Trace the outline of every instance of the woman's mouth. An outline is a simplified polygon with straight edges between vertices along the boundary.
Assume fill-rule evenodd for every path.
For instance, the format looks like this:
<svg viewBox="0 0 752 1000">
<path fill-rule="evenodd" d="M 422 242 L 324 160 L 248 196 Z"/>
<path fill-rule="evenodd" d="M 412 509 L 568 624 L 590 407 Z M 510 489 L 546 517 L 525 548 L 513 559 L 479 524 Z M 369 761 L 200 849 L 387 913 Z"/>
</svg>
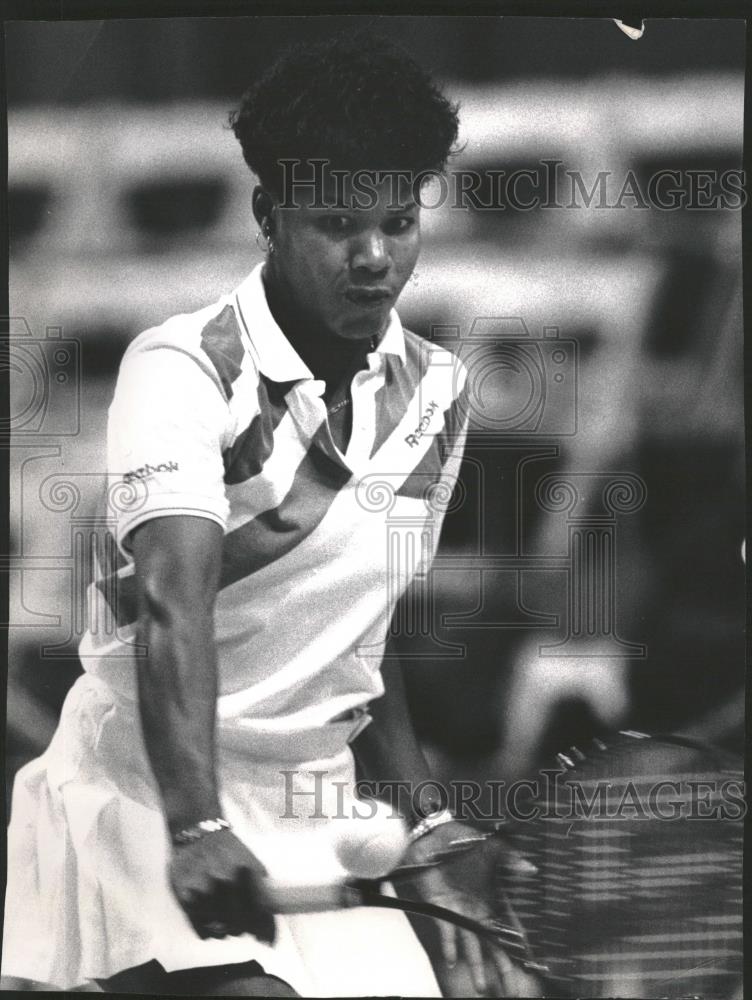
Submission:
<svg viewBox="0 0 752 1000">
<path fill-rule="evenodd" d="M 392 300 L 392 293 L 390 289 L 381 287 L 350 287 L 345 293 L 345 297 L 351 302 L 361 307 L 370 308 L 375 308 L 383 305 Z"/>
</svg>

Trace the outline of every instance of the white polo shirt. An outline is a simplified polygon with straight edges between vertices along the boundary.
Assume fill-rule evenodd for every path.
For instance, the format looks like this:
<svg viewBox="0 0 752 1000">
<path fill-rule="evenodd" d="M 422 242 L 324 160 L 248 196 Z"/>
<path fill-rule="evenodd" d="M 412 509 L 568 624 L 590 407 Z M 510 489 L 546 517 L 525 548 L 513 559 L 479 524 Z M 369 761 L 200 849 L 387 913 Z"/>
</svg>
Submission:
<svg viewBox="0 0 752 1000">
<path fill-rule="evenodd" d="M 224 527 L 221 575 L 215 615 L 219 683 L 218 740 L 234 747 L 257 745 L 259 734 L 315 727 L 383 693 L 379 667 L 395 603 L 416 573 L 426 573 L 436 550 L 444 512 L 457 476 L 466 424 L 465 371 L 453 354 L 404 330 L 394 310 L 383 338 L 352 381 L 352 434 L 344 455 L 333 442 L 322 397 L 326 384 L 314 378 L 275 322 L 267 304 L 259 265 L 232 294 L 195 313 L 176 316 L 137 337 L 124 356 L 108 421 L 108 467 L 117 499 L 116 536 L 121 562 L 90 587 L 91 622 L 101 623 L 114 613 L 118 624 L 114 636 L 92 626 L 79 647 L 84 667 L 126 697 L 135 698 L 135 577 L 127 540 L 135 527 L 150 518 L 177 514 L 209 518 Z"/>
</svg>

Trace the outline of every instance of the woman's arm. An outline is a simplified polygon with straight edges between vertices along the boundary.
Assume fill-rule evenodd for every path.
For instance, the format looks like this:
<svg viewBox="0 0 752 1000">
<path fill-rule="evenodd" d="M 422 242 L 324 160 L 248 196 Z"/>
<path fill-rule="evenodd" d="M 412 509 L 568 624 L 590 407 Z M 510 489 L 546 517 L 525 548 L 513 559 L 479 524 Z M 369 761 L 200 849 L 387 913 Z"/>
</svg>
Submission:
<svg viewBox="0 0 752 1000">
<path fill-rule="evenodd" d="M 446 806 L 446 798 L 431 778 L 429 766 L 416 738 L 408 708 L 401 663 L 389 641 L 382 667 L 385 694 L 368 705 L 373 721 L 354 742 L 353 749 L 363 777 L 388 789 L 391 783 L 400 788 L 398 798 L 391 803 L 412 825 L 423 815 Z M 515 968 L 502 950 L 481 942 L 475 935 L 439 921 L 437 926 L 447 970 L 436 969 L 444 989 L 456 996 L 452 970 L 461 953 L 467 962 L 475 989 L 483 996 L 491 985 L 503 990 L 500 995 L 535 996 L 540 992 L 537 982 Z M 492 859 L 469 855 L 465 858 L 459 856 L 450 866 L 426 869 L 414 888 L 424 899 L 477 918 L 490 916 L 484 899 L 489 889 Z M 451 821 L 438 826 L 409 847 L 404 859 L 408 863 L 422 862 L 450 847 L 453 841 L 467 836 L 467 829 L 460 821 Z M 427 782 L 425 794 L 414 794 L 421 784 Z"/>
<path fill-rule="evenodd" d="M 220 570 L 223 532 L 218 524 L 206 518 L 177 515 L 153 518 L 134 530 L 132 537 L 138 597 L 137 641 L 146 647 L 146 656 L 138 660 L 138 696 L 145 748 L 161 795 L 166 821 L 172 836 L 202 821 L 222 817 L 216 769 L 215 738 L 217 675 L 213 617 Z M 274 936 L 273 917 L 264 904 L 260 881 L 264 867 L 229 830 L 221 830 L 186 844 L 173 846 L 170 869 L 172 888 L 200 937 L 222 937 L 247 930 L 268 941 Z"/>
<path fill-rule="evenodd" d="M 425 813 L 434 811 L 440 804 L 427 788 L 419 803 L 412 793 L 421 783 L 431 780 L 430 769 L 415 734 L 408 708 L 401 663 L 390 638 L 387 644 L 381 670 L 385 690 L 384 695 L 368 704 L 373 721 L 353 743 L 353 751 L 363 778 L 380 783 L 387 794 L 391 792 L 392 805 L 413 825 Z"/>
</svg>

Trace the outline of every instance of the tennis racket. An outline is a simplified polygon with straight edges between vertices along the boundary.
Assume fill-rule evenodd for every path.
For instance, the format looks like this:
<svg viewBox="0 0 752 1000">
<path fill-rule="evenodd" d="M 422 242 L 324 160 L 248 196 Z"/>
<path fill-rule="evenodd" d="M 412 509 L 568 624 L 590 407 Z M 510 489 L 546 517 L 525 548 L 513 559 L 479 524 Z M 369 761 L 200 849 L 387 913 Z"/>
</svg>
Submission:
<svg viewBox="0 0 752 1000">
<path fill-rule="evenodd" d="M 683 738 L 623 732 L 558 756 L 557 766 L 528 784 L 539 789 L 491 831 L 472 832 L 426 864 L 452 866 L 460 857 L 498 857 L 486 889 L 494 914 L 483 922 L 405 896 L 402 890 L 424 865 L 398 868 L 381 880 L 355 880 L 319 893 L 317 899 L 302 893 L 279 902 L 279 910 L 331 909 L 349 906 L 379 906 L 448 921 L 503 946 L 508 956 L 539 976 L 545 995 L 565 997 L 741 997 L 743 780 L 741 761 L 722 751 Z M 504 861 L 511 848 L 536 868 L 532 874 Z"/>
</svg>

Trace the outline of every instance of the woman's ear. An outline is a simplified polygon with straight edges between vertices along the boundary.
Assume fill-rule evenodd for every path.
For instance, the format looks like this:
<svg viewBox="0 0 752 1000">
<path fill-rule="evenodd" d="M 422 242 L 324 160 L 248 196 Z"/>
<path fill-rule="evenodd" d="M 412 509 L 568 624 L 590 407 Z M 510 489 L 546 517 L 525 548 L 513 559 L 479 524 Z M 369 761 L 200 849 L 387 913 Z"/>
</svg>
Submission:
<svg viewBox="0 0 752 1000">
<path fill-rule="evenodd" d="M 271 195 L 261 186 L 257 185 L 254 189 L 252 196 L 252 208 L 254 217 L 260 229 L 266 235 L 271 223 L 271 219 L 274 207 L 274 201 Z"/>
</svg>

